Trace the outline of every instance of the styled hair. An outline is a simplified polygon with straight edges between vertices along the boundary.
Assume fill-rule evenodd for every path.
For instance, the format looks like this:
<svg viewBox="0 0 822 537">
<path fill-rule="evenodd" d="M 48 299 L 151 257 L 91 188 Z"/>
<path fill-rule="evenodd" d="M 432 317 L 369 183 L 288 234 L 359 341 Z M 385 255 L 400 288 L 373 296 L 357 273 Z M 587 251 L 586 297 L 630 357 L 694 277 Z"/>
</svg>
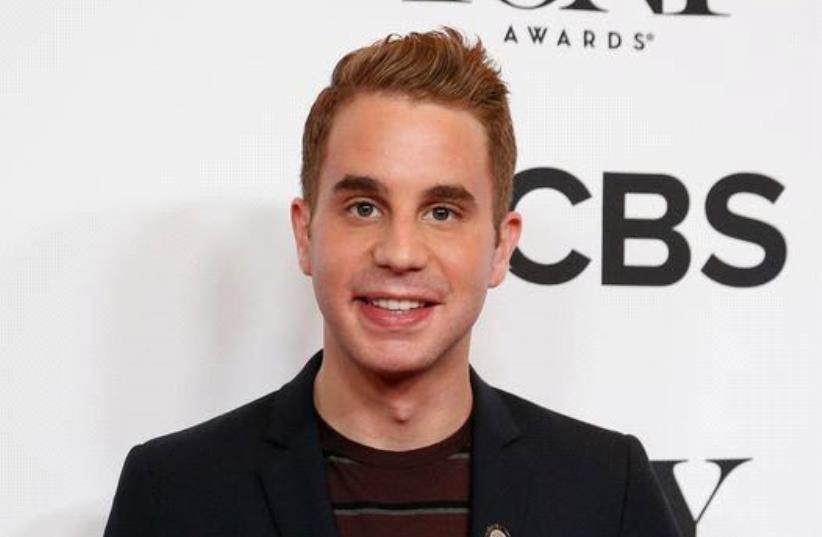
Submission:
<svg viewBox="0 0 822 537">
<path fill-rule="evenodd" d="M 449 26 L 439 30 L 422 33 L 412 32 L 404 36 L 392 34 L 367 46 L 348 53 L 338 62 L 333 71 L 330 84 L 319 93 L 308 115 L 303 132 L 301 181 L 303 197 L 313 212 L 316 202 L 318 181 L 334 116 L 341 106 L 356 95 L 366 93 L 393 93 L 467 110 L 480 121 L 486 132 L 492 179 L 493 207 L 493 225 L 498 234 L 500 223 L 510 207 L 516 155 L 516 145 L 507 97 L 509 89 L 499 75 L 500 70 L 489 57 L 480 39 L 472 46 L 459 31 Z"/>
</svg>

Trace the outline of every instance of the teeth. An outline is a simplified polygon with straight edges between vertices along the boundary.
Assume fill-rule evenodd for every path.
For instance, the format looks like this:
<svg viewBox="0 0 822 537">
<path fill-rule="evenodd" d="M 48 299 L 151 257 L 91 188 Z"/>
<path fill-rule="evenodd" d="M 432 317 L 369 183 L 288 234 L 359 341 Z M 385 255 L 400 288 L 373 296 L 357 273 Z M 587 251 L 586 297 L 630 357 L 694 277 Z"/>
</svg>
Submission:
<svg viewBox="0 0 822 537">
<path fill-rule="evenodd" d="M 372 299 L 368 301 L 372 305 L 382 308 L 394 311 L 405 311 L 417 308 L 422 307 L 426 304 L 423 302 L 412 300 L 377 299 Z"/>
</svg>

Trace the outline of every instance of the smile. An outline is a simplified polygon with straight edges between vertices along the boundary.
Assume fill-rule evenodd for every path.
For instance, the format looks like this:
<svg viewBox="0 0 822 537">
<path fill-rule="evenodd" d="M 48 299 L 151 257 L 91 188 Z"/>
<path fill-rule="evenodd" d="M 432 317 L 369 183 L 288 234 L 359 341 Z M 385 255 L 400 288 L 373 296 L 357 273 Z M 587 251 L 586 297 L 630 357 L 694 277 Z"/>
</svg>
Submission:
<svg viewBox="0 0 822 537">
<path fill-rule="evenodd" d="M 420 300 L 404 299 L 369 298 L 362 297 L 357 299 L 358 309 L 367 324 L 375 328 L 383 330 L 393 330 L 418 328 L 424 325 L 426 319 L 430 318 L 437 304 Z"/>
<path fill-rule="evenodd" d="M 368 303 L 373 306 L 388 310 L 401 312 L 424 307 L 430 303 L 416 300 L 406 300 L 384 299 L 367 299 Z"/>
</svg>

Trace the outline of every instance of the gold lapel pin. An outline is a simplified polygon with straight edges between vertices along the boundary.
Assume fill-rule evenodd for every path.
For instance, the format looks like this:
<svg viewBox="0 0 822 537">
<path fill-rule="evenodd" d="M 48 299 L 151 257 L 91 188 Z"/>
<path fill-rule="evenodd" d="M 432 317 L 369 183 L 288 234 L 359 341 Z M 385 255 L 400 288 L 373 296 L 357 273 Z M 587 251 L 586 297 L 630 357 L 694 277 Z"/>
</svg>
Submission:
<svg viewBox="0 0 822 537">
<path fill-rule="evenodd" d="M 492 524 L 486 528 L 485 537 L 511 537 L 510 533 L 502 525 L 498 524 Z"/>
</svg>

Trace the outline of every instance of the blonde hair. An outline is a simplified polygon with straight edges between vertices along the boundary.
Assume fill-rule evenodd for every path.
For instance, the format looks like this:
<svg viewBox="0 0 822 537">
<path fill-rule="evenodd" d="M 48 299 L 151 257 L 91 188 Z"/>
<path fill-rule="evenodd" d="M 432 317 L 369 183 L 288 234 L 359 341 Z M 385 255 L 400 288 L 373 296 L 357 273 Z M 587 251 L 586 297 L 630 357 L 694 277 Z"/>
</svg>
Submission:
<svg viewBox="0 0 822 537">
<path fill-rule="evenodd" d="M 306 120 L 303 135 L 301 181 L 303 197 L 313 211 L 316 202 L 317 184 L 334 115 L 339 108 L 357 94 L 372 92 L 397 93 L 416 99 L 430 101 L 467 110 L 481 122 L 486 131 L 493 183 L 493 224 L 497 230 L 511 203 L 512 186 L 516 156 L 516 143 L 507 99 L 508 88 L 499 75 L 499 69 L 488 56 L 480 40 L 471 46 L 460 31 L 444 26 L 441 30 L 422 33 L 413 32 L 403 36 L 392 34 L 367 46 L 348 53 L 338 62 L 333 71 L 330 84 L 319 93 Z"/>
</svg>

